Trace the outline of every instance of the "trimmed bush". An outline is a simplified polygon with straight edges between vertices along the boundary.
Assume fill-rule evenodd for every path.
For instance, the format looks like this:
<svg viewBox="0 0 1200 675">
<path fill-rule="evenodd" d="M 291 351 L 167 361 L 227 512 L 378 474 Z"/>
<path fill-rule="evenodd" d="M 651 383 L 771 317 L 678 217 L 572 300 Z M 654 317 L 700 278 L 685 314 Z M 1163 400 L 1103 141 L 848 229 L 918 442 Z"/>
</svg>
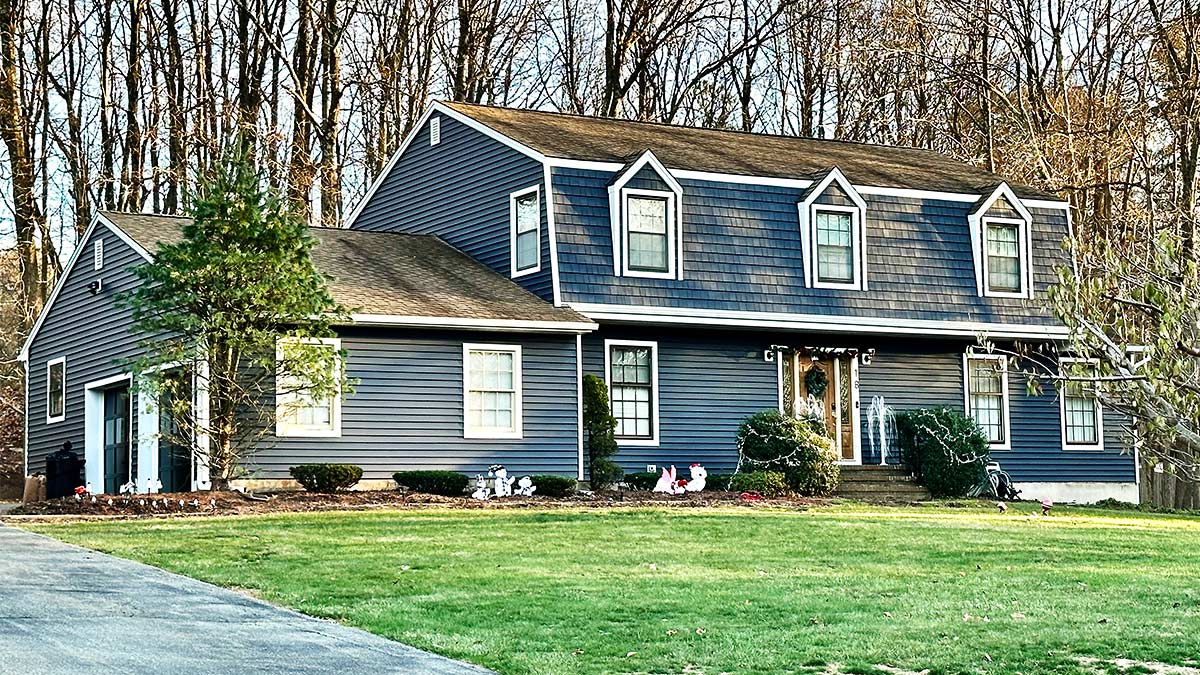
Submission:
<svg viewBox="0 0 1200 675">
<path fill-rule="evenodd" d="M 942 408 L 908 410 L 897 414 L 896 423 L 898 438 L 904 460 L 916 474 L 919 483 L 924 485 L 934 497 L 963 497 L 985 478 L 985 466 L 989 458 L 988 442 L 983 432 L 974 420 L 951 408 Z"/>
<path fill-rule="evenodd" d="M 304 487 L 306 491 L 318 493 L 331 493 L 350 488 L 362 478 L 363 470 L 358 466 L 347 464 L 306 464 L 290 467 L 289 471 L 291 476 Z"/>
<path fill-rule="evenodd" d="M 607 387 L 604 379 L 588 373 L 583 380 L 583 424 L 589 461 L 589 476 L 592 489 L 601 489 L 610 487 L 620 482 L 624 474 L 623 470 L 610 458 L 618 453 L 618 446 L 615 439 L 616 419 L 611 413 Z"/>
<path fill-rule="evenodd" d="M 735 474 L 730 478 L 729 485 L 730 490 L 737 492 L 756 492 L 767 498 L 774 498 L 786 496 L 790 491 L 784 473 L 775 471 L 751 471 L 753 472 Z"/>
<path fill-rule="evenodd" d="M 776 410 L 766 410 L 746 418 L 739 430 L 737 440 L 741 468 L 750 471 L 772 471 L 782 473 L 791 490 L 803 496 L 822 496 L 831 494 L 838 485 L 840 469 L 833 442 L 812 422 L 795 419 Z"/>
<path fill-rule="evenodd" d="M 628 485 L 631 490 L 644 491 L 649 491 L 653 489 L 662 475 L 658 473 L 648 472 L 636 472 L 624 475 L 624 482 Z"/>
<path fill-rule="evenodd" d="M 733 474 L 710 474 L 706 480 L 706 484 L 705 491 L 730 491 L 730 482 L 733 477 Z"/>
<path fill-rule="evenodd" d="M 462 496 L 467 490 L 469 480 L 466 475 L 454 471 L 434 470 L 423 470 L 421 471 L 404 471 L 393 474 L 394 481 L 400 486 L 413 491 L 451 497 Z"/>
<path fill-rule="evenodd" d="M 576 493 L 578 484 L 575 478 L 556 475 L 533 475 L 531 479 L 536 489 L 535 495 L 540 495 L 555 498 L 569 497 Z"/>
</svg>

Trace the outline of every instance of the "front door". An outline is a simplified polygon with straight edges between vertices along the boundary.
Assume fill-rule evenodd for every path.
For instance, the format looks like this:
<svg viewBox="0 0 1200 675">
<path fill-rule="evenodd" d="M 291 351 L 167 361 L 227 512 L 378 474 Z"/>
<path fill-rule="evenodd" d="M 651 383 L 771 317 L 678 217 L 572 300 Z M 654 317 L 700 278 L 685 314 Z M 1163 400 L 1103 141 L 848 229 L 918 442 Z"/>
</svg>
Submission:
<svg viewBox="0 0 1200 675">
<path fill-rule="evenodd" d="M 783 380 L 785 413 L 799 415 L 808 401 L 814 401 L 821 411 L 828 437 L 833 441 L 841 462 L 848 464 L 860 464 L 861 460 L 858 432 L 859 422 L 857 388 L 857 360 L 851 356 L 814 357 L 801 354 L 792 354 L 784 360 L 785 371 Z"/>
<path fill-rule="evenodd" d="M 185 428 L 177 421 L 187 412 L 184 408 L 191 399 L 190 387 L 165 387 L 159 407 L 158 477 L 163 492 L 179 492 L 190 491 L 192 486 L 192 450 Z"/>
<path fill-rule="evenodd" d="M 130 480 L 131 473 L 130 456 L 131 445 L 130 440 L 130 395 L 128 386 L 105 390 L 103 397 L 103 421 L 104 493 L 115 494 L 120 491 L 120 487 Z"/>
</svg>

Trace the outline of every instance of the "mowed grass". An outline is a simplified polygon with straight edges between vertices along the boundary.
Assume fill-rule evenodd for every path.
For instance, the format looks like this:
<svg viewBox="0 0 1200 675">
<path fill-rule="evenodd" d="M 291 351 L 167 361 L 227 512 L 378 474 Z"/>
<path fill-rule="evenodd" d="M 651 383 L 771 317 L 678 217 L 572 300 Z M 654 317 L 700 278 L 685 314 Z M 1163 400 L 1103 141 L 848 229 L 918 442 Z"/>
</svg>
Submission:
<svg viewBox="0 0 1200 675">
<path fill-rule="evenodd" d="M 1063 510 L 1047 518 L 1031 515 L 1031 505 L 1003 516 L 979 509 L 834 507 L 799 512 L 752 509 L 484 510 L 324 513 L 232 518 L 137 521 L 28 526 L 66 541 L 145 562 L 220 585 L 247 589 L 264 599 L 507 673 L 817 673 L 836 663 L 841 672 L 873 673 L 880 666 L 945 673 L 1116 673 L 1115 659 L 1194 666 L 1200 658 L 1200 521 L 1186 518 Z M 1081 665 L 1090 656 L 1103 665 Z"/>
</svg>

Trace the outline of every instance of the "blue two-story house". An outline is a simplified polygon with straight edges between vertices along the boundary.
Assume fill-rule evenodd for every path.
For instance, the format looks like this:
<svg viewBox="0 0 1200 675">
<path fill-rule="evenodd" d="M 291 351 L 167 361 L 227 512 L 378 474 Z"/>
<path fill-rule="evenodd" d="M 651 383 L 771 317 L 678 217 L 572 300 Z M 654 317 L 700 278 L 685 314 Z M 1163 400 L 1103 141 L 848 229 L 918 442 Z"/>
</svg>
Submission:
<svg viewBox="0 0 1200 675">
<path fill-rule="evenodd" d="M 341 230 L 319 230 L 314 260 L 330 278 L 334 297 L 353 310 L 353 323 L 339 329 L 350 375 L 361 381 L 356 393 L 295 418 L 282 414 L 273 442 L 255 453 L 254 481 L 286 480 L 288 466 L 307 461 L 347 461 L 363 465 L 369 482 L 404 468 L 447 468 L 476 473 L 499 461 L 517 472 L 553 472 L 586 478 L 580 417 L 582 376 L 590 372 L 606 379 L 618 425 L 619 461 L 627 471 L 700 462 L 715 474 L 736 467 L 736 428 L 751 413 L 771 408 L 795 411 L 798 401 L 820 400 L 842 460 L 850 465 L 900 462 L 880 428 L 884 411 L 947 405 L 973 416 L 991 439 L 992 453 L 1029 497 L 1090 501 L 1108 497 L 1137 501 L 1137 463 L 1118 419 L 1080 388 L 1033 387 L 1004 353 L 1015 343 L 1053 344 L 1067 335 L 1042 302 L 1072 227 L 1069 204 L 961 162 L 924 150 L 703 129 L 452 103 L 432 104 Z M 73 259 L 23 354 L 30 371 L 29 464 L 33 469 L 62 439 L 77 434 L 108 471 L 110 440 L 87 419 L 106 420 L 103 364 L 133 348 L 129 342 L 89 355 L 72 354 L 75 344 L 52 326 L 119 311 L 86 291 L 98 274 L 111 274 L 105 288 L 132 283 L 119 268 L 110 273 Z M 94 228 L 128 264 L 150 258 L 155 244 L 179 236 L 177 220 L 107 213 Z M 152 487 L 161 469 L 152 406 L 120 400 L 132 421 L 126 472 Z M 191 486 L 203 486 L 203 461 L 192 459 Z M 106 318 L 120 334 L 128 317 Z M 87 364 L 77 378 L 71 361 Z M 78 249 L 95 253 L 87 237 Z"/>
</svg>

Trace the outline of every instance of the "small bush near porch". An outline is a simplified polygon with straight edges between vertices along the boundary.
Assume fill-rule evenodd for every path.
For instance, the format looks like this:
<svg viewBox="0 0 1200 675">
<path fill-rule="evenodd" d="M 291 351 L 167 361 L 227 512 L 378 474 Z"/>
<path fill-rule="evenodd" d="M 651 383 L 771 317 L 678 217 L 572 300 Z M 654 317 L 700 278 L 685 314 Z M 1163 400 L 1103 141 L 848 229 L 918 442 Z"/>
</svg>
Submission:
<svg viewBox="0 0 1200 675">
<path fill-rule="evenodd" d="M 1031 515 L 1033 505 L 1017 504 L 1007 516 L 983 509 L 824 507 L 805 512 L 739 508 L 313 513 L 277 516 L 37 525 L 40 532 L 228 586 L 242 588 L 273 602 L 360 627 L 409 644 L 495 668 L 502 673 L 883 673 L 879 666 L 937 673 L 1195 673 L 1191 670 L 1154 670 L 1156 662 L 1196 668 L 1200 647 L 1200 581 L 1195 552 L 1200 549 L 1200 519 L 1064 509 L 1046 518 Z"/>
</svg>

